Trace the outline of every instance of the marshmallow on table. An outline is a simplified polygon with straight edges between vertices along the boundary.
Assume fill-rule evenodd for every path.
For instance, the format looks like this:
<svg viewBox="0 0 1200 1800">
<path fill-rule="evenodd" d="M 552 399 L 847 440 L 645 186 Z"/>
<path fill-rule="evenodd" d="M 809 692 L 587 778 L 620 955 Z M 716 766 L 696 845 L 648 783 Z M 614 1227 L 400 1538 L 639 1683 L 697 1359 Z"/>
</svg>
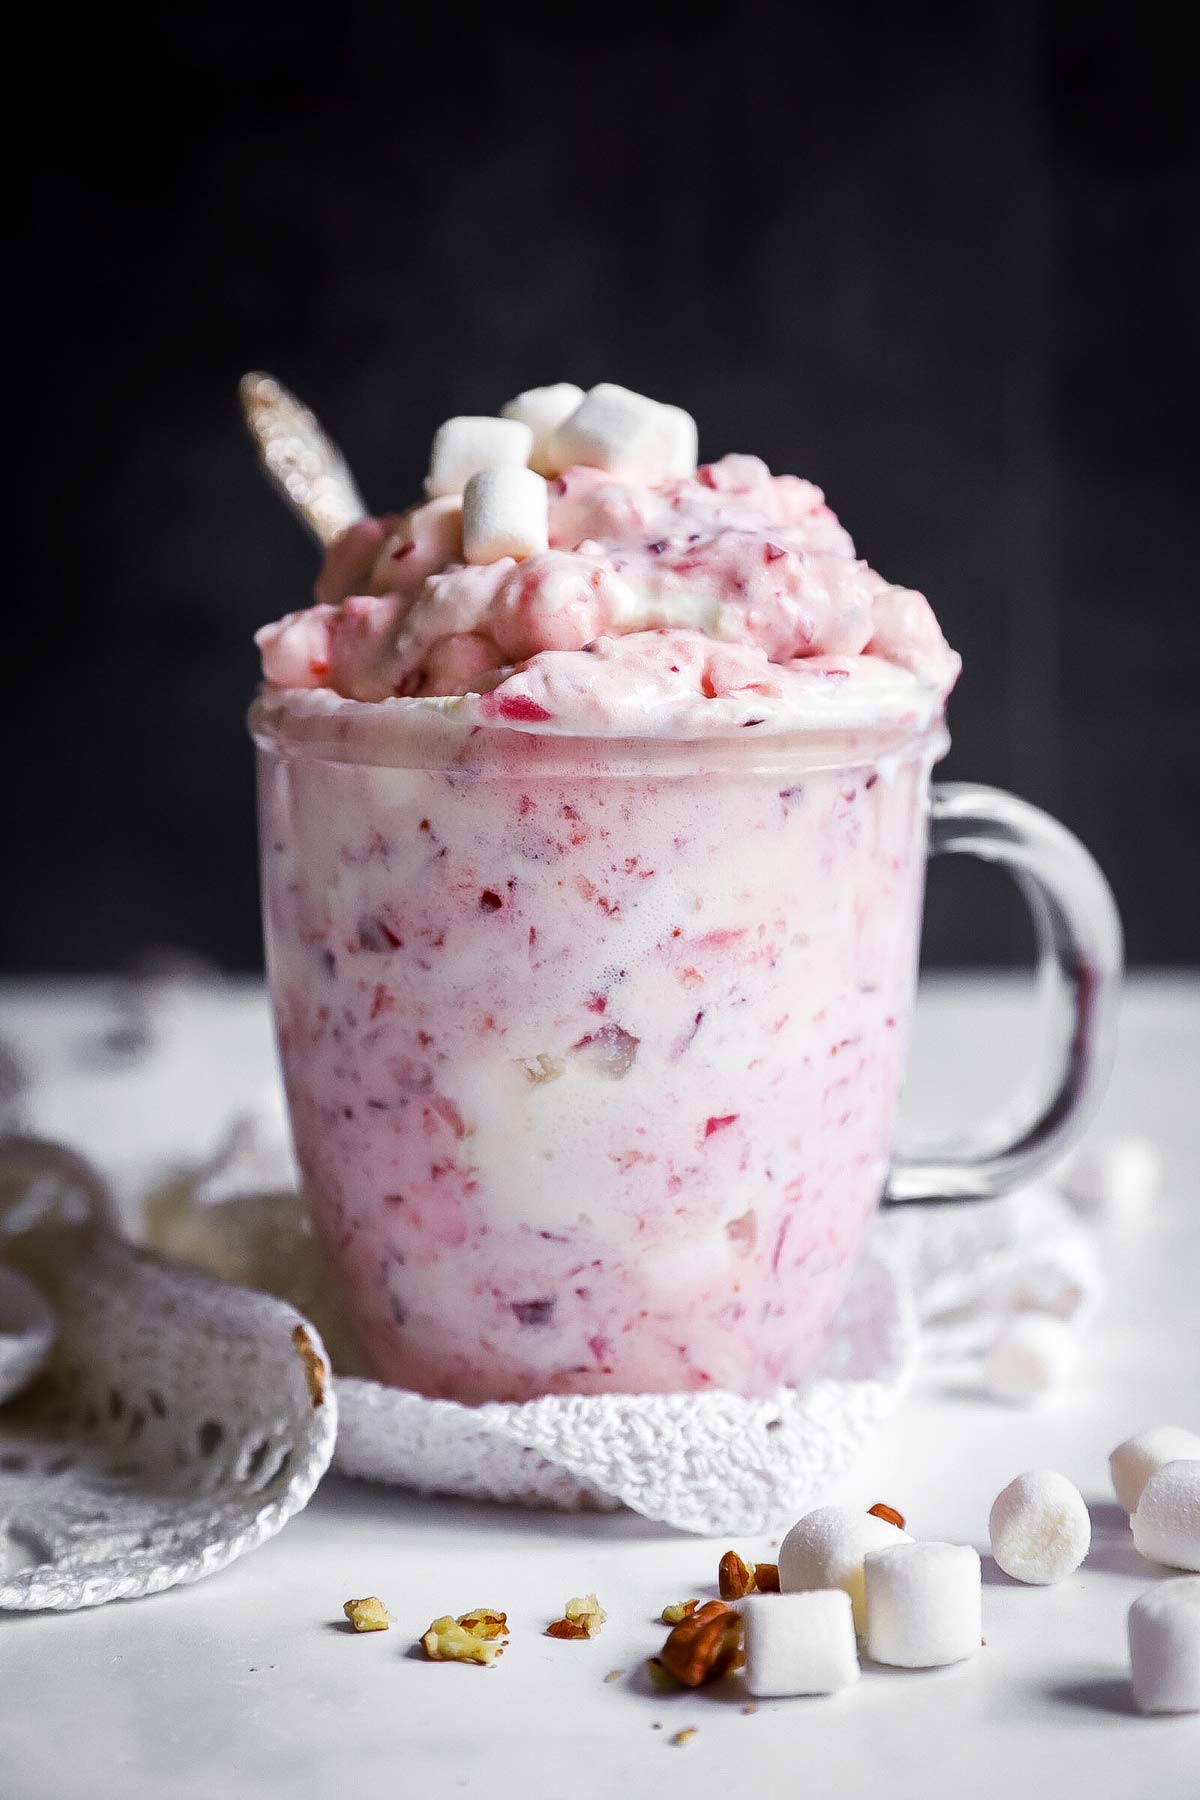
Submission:
<svg viewBox="0 0 1200 1800">
<path fill-rule="evenodd" d="M 1065 1477 L 1052 1471 L 1041 1470 L 1023 1473 L 1002 1490 L 991 1507 L 989 1530 L 993 1556 L 999 1567 L 1012 1578 L 1029 1584 L 1046 1585 L 1059 1581 L 1079 1567 L 1089 1551 L 1092 1527 L 1087 1507 L 1077 1488 Z"/>
<path fill-rule="evenodd" d="M 1200 1578 L 1183 1577 L 1160 1583 L 1133 1602 L 1127 1615 L 1133 1694 L 1138 1708 L 1145 1713 L 1180 1713 L 1200 1711 Z"/>
<path fill-rule="evenodd" d="M 592 388 L 577 408 L 557 427 L 545 452 L 554 471 L 577 465 L 595 467 L 622 478 L 654 482 L 695 472 L 695 422 L 681 409 L 664 405 L 615 384 L 603 383 Z"/>
<path fill-rule="evenodd" d="M 1135 1548 L 1147 1559 L 1177 1569 L 1200 1571 L 1200 1460 L 1179 1460 L 1165 1464 L 1150 1476 L 1143 1489 L 1131 1522 Z"/>
<path fill-rule="evenodd" d="M 1136 1511 L 1143 1488 L 1152 1474 L 1169 1462 L 1179 1460 L 1200 1459 L 1200 1435 L 1177 1426 L 1160 1426 L 1136 1434 L 1119 1445 L 1108 1458 L 1115 1493 L 1121 1506 L 1130 1516 Z"/>
<path fill-rule="evenodd" d="M 761 1698 L 833 1693 L 859 1680 L 860 1670 L 850 1597 L 841 1589 L 797 1593 L 757 1595 L 747 1598 L 740 1607 L 745 1629 L 745 1682 L 749 1692 Z"/>
<path fill-rule="evenodd" d="M 532 431 L 533 445 L 528 460 L 530 467 L 545 476 L 557 472 L 548 454 L 550 442 L 557 428 L 584 400 L 584 391 L 574 384 L 564 382 L 523 391 L 500 409 L 502 417 L 525 423 Z"/>
<path fill-rule="evenodd" d="M 426 488 L 431 497 L 462 493 L 471 477 L 481 469 L 501 464 L 526 466 L 533 444 L 533 434 L 529 426 L 519 420 L 477 416 L 458 416 L 445 421 L 434 436 Z"/>
<path fill-rule="evenodd" d="M 1144 1213 L 1157 1197 L 1162 1182 L 1163 1162 L 1160 1150 L 1150 1139 L 1136 1135 L 1129 1135 L 1083 1147 L 1071 1160 L 1061 1178 L 1062 1189 L 1082 1210 L 1126 1215 L 1132 1218 Z"/>
<path fill-rule="evenodd" d="M 984 1384 L 995 1397 L 1016 1403 L 1032 1403 L 1048 1394 L 1068 1373 L 1075 1359 L 1077 1348 L 1077 1334 L 1073 1327 L 1053 1314 L 1020 1313 L 1001 1329 L 986 1358 L 984 1368 Z"/>
<path fill-rule="evenodd" d="M 548 497 L 545 479 L 530 468 L 501 465 L 480 470 L 469 479 L 463 495 L 462 535 L 465 561 L 483 565 L 507 556 L 520 560 L 548 549 Z"/>
<path fill-rule="evenodd" d="M 869 1551 L 864 1561 L 868 1622 L 867 1648 L 872 1659 L 896 1667 L 921 1668 L 940 1666 L 967 1659 L 980 1648 L 982 1637 L 981 1561 L 974 1548 L 943 1543 L 909 1541 L 888 1549 Z"/>
<path fill-rule="evenodd" d="M 867 1629 L 867 1607 L 864 1583 L 864 1558 L 867 1552 L 912 1541 L 906 1532 L 876 1515 L 842 1506 L 826 1506 L 810 1513 L 797 1522 L 782 1542 L 778 1558 L 781 1591 L 785 1593 L 839 1588 L 850 1596 L 856 1629 L 861 1633 Z"/>
</svg>

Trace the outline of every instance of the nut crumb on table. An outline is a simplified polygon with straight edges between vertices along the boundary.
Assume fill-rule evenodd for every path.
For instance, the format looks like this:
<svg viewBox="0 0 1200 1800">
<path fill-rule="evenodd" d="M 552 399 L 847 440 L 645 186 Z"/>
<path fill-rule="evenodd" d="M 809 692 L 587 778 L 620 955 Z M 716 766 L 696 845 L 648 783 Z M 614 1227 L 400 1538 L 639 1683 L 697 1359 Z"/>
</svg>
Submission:
<svg viewBox="0 0 1200 1800">
<path fill-rule="evenodd" d="M 389 1629 L 391 1618 L 383 1602 L 376 1595 L 362 1598 L 346 1600 L 343 1605 L 344 1615 L 356 1633 L 374 1632 Z"/>
<path fill-rule="evenodd" d="M 420 1640 L 428 1658 L 434 1661 L 456 1661 L 487 1666 L 503 1653 L 503 1645 L 497 1640 L 507 1636 L 507 1617 L 505 1613 L 486 1608 L 477 1608 L 456 1618 L 447 1615 L 436 1619 Z"/>
<path fill-rule="evenodd" d="M 596 1596 L 593 1592 L 586 1596 L 571 1599 L 566 1604 L 564 1617 L 552 1622 L 546 1629 L 546 1635 L 559 1639 L 578 1640 L 597 1636 L 608 1615 L 600 1606 Z"/>
</svg>

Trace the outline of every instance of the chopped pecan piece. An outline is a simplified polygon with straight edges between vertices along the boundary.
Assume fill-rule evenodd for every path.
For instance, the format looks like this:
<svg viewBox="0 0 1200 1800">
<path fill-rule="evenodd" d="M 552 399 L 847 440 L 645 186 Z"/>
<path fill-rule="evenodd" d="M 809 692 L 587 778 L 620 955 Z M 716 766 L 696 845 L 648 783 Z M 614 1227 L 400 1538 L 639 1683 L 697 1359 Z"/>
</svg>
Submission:
<svg viewBox="0 0 1200 1800">
<path fill-rule="evenodd" d="M 546 1635 L 562 1639 L 576 1639 L 596 1637 L 607 1616 L 594 1594 L 568 1600 L 565 1609 L 565 1616 L 548 1626 Z"/>
<path fill-rule="evenodd" d="M 728 1601 L 741 1599 L 754 1591 L 755 1583 L 754 1566 L 748 1563 L 733 1550 L 729 1550 L 721 1558 L 718 1571 L 719 1591 L 722 1599 Z"/>
<path fill-rule="evenodd" d="M 356 1632 L 368 1632 L 388 1629 L 391 1621 L 386 1608 L 378 1597 L 372 1596 L 363 1598 L 347 1600 L 343 1606 L 344 1615 Z"/>
<path fill-rule="evenodd" d="M 503 1612 L 487 1608 L 476 1608 L 472 1612 L 459 1617 L 458 1623 L 472 1635 L 486 1641 L 506 1636 L 508 1632 L 507 1615 Z"/>
<path fill-rule="evenodd" d="M 546 1628 L 546 1635 L 556 1639 L 571 1640 L 586 1639 L 589 1635 L 585 1625 L 580 1621 L 568 1619 L 564 1617 L 553 1622 Z"/>
<path fill-rule="evenodd" d="M 700 1603 L 695 1599 L 689 1599 L 676 1603 L 668 1604 L 662 1609 L 661 1618 L 663 1623 L 673 1626 L 692 1616 Z"/>
<path fill-rule="evenodd" d="M 707 1603 L 673 1629 L 660 1654 L 661 1665 L 684 1686 L 695 1687 L 716 1680 L 736 1664 L 741 1652 L 742 1620 L 732 1607 L 720 1601 Z"/>
<path fill-rule="evenodd" d="M 869 1514 L 880 1518 L 901 1530 L 905 1529 L 905 1518 L 899 1511 L 884 1503 L 876 1503 L 869 1508 Z"/>
<path fill-rule="evenodd" d="M 478 1608 L 472 1612 L 462 1615 L 457 1620 L 447 1615 L 435 1620 L 420 1640 L 430 1660 L 450 1660 L 483 1665 L 489 1664 L 503 1652 L 498 1640 L 507 1632 L 506 1615 L 492 1609 Z"/>
<path fill-rule="evenodd" d="M 755 1582 L 756 1590 L 760 1593 L 778 1593 L 780 1589 L 779 1569 L 777 1564 L 761 1562 L 755 1565 Z"/>
</svg>

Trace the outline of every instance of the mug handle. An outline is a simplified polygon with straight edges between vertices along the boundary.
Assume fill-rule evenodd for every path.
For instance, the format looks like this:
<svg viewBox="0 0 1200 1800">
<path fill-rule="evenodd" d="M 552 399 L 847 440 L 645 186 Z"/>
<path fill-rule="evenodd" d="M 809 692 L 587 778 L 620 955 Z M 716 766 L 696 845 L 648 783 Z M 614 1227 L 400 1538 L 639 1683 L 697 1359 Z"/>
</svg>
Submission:
<svg viewBox="0 0 1200 1800">
<path fill-rule="evenodd" d="M 1059 1158 L 1080 1132 L 1104 1093 L 1113 1058 L 1116 1005 L 1122 961 L 1122 928 L 1111 889 L 1092 856 L 1068 830 L 1040 809 L 1001 790 L 969 783 L 934 784 L 931 793 L 929 855 L 968 853 L 1009 869 L 1022 889 L 1031 912 L 1037 938 L 1039 975 L 1054 997 L 1060 1041 L 1049 1095 L 1038 1099 L 1030 1121 L 1001 1149 L 985 1149 L 979 1133 L 962 1148 L 924 1158 L 895 1157 L 883 1197 L 885 1204 L 989 1198 L 1023 1184 Z"/>
</svg>

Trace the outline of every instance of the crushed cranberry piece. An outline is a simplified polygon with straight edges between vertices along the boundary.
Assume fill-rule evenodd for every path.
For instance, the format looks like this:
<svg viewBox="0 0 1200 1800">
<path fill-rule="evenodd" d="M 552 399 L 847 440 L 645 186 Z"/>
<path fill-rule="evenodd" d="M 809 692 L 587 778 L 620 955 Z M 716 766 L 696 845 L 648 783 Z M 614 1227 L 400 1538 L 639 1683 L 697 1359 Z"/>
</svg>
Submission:
<svg viewBox="0 0 1200 1800">
<path fill-rule="evenodd" d="M 500 716 L 513 722 L 542 722 L 548 720 L 553 716 L 550 711 L 528 696 L 514 694 L 498 696 L 496 704 Z"/>
<path fill-rule="evenodd" d="M 732 1114 L 720 1116 L 711 1116 L 706 1120 L 704 1136 L 706 1140 L 715 1134 L 735 1123 L 739 1115 Z"/>
<path fill-rule="evenodd" d="M 357 933 L 359 946 L 362 950 L 374 953 L 382 953 L 403 947 L 403 941 L 381 917 L 365 915 L 358 920 Z"/>
<path fill-rule="evenodd" d="M 511 1310 L 521 1325 L 543 1327 L 552 1325 L 557 1302 L 555 1298 L 549 1297 L 527 1301 L 511 1303 Z"/>
<path fill-rule="evenodd" d="M 499 910 L 503 905 L 503 901 L 500 895 L 493 890 L 483 890 L 480 895 L 479 903 L 481 910 L 490 911 Z"/>
<path fill-rule="evenodd" d="M 370 1019 L 373 1021 L 383 1013 L 395 1009 L 395 998 L 391 991 L 382 983 L 378 983 L 375 988 L 370 1011 Z"/>
</svg>

